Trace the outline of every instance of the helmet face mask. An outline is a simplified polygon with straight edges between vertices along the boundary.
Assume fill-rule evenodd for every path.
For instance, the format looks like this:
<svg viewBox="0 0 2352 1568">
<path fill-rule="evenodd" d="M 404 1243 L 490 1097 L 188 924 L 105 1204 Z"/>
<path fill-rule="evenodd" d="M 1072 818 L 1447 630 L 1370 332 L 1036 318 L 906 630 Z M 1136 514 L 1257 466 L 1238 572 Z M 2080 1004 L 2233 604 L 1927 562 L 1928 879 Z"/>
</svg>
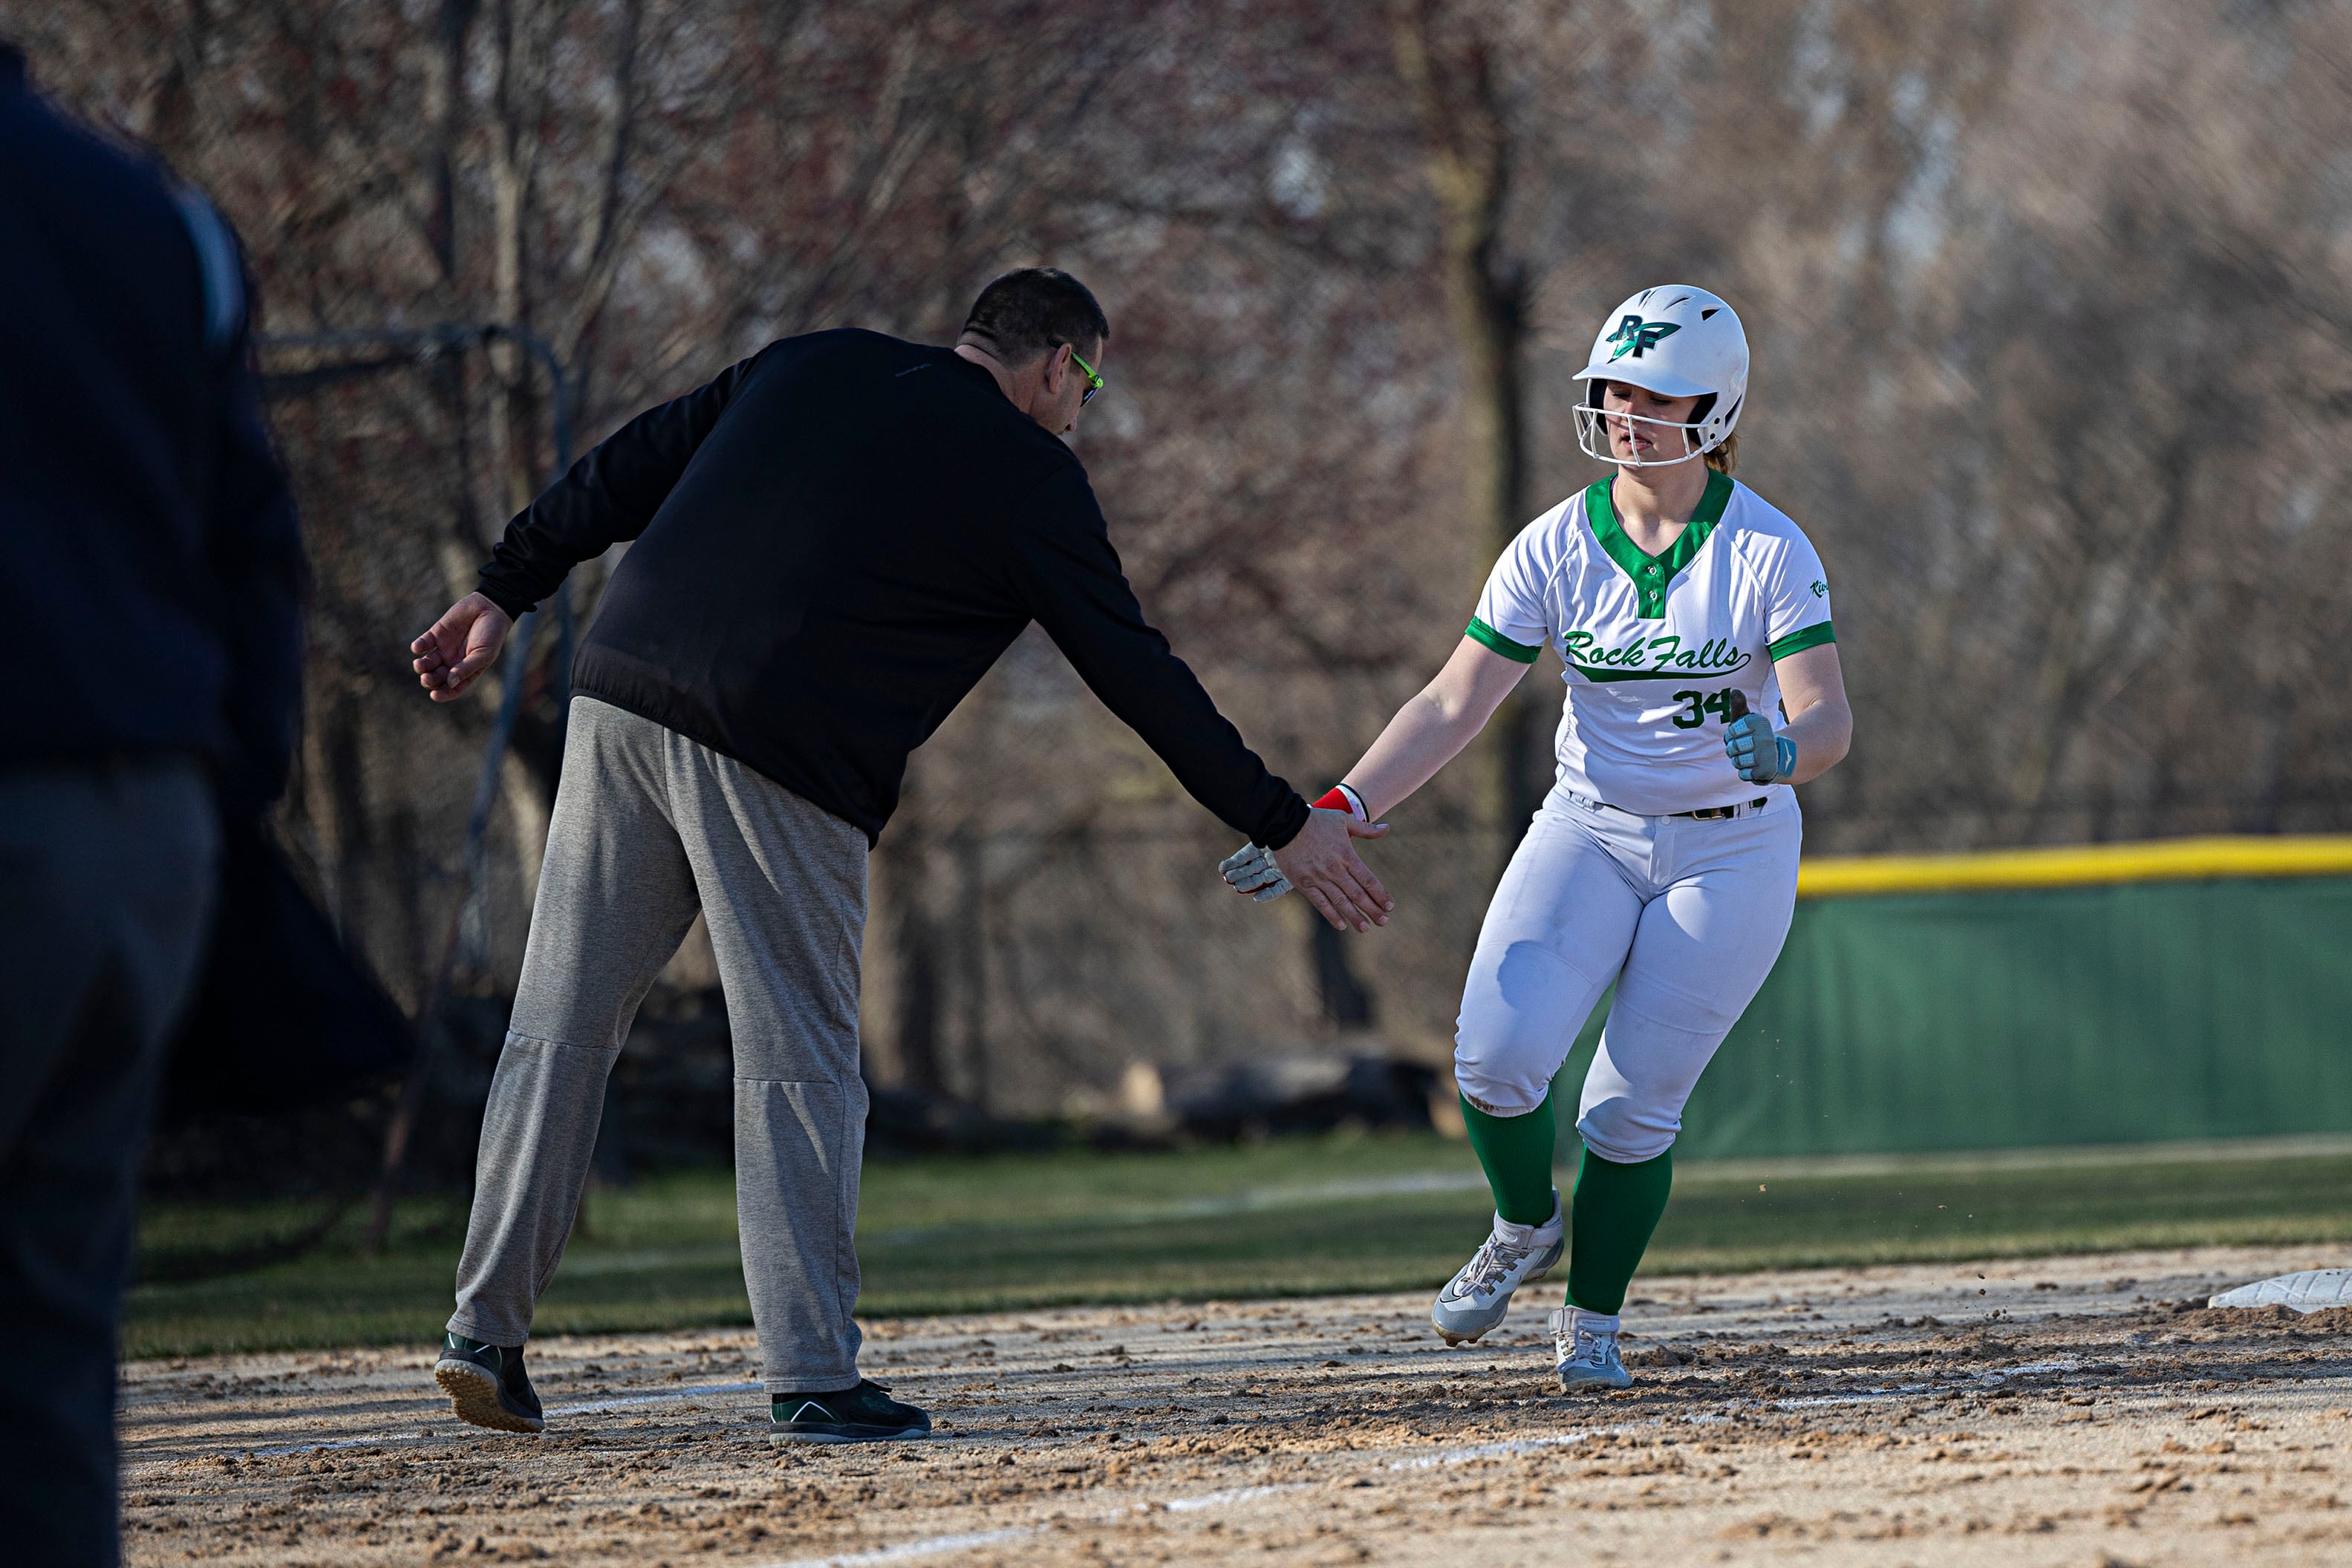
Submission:
<svg viewBox="0 0 2352 1568">
<path fill-rule="evenodd" d="M 1580 405 L 1574 410 L 1580 448 L 1597 460 L 1627 467 L 1671 466 L 1702 455 L 1721 440 L 1704 444 L 1706 421 L 1678 423 L 1625 412 L 1607 410 L 1596 402 Z M 1655 456 L 1624 455 L 1615 452 L 1612 427 L 1626 431 L 1630 446 L 1634 431 L 1655 436 L 1660 455 Z"/>
<path fill-rule="evenodd" d="M 1574 411 L 1580 448 L 1599 461 L 1627 467 L 1669 466 L 1717 449 L 1734 431 L 1744 405 L 1749 350 L 1737 313 L 1712 293 L 1685 286 L 1664 286 L 1641 291 L 1614 310 L 1595 339 L 1588 364 L 1575 378 L 1588 382 L 1588 400 Z M 1680 423 L 1603 408 L 1602 388 L 1608 382 L 1624 382 L 1666 398 L 1698 398 L 1690 421 Z M 1611 437 L 1612 425 L 1630 432 L 1637 428 L 1657 438 L 1658 456 L 1619 456 Z"/>
</svg>

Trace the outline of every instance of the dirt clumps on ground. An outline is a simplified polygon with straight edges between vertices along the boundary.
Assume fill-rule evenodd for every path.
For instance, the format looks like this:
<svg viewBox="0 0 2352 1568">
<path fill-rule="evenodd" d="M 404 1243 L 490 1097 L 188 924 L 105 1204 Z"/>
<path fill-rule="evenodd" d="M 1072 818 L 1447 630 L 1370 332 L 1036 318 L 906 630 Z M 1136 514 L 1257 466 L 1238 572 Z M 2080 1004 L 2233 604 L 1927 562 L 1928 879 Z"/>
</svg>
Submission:
<svg viewBox="0 0 2352 1568">
<path fill-rule="evenodd" d="M 940 1434 L 929 1443 L 772 1449 L 748 1332 L 535 1341 L 532 1368 L 551 1418 L 542 1437 L 493 1435 L 457 1424 L 431 1383 L 428 1349 L 142 1362 L 126 1368 L 122 1416 L 127 1561 L 360 1568 L 363 1564 L 537 1561 L 572 1564 L 803 1563 L 887 1552 L 903 1563 L 1557 1563 L 1564 1560 L 1753 1563 L 2057 1564 L 2352 1561 L 2352 1343 L 2343 1314 L 2204 1309 L 2214 1290 L 2347 1257 L 2327 1248 L 2227 1249 L 1643 1281 L 1624 1313 L 1634 1387 L 1598 1397 L 1559 1395 L 1543 1317 L 1559 1288 L 1535 1286 L 1485 1344 L 1443 1349 L 1418 1295 L 1043 1312 L 870 1323 L 865 1371 L 934 1412 Z"/>
</svg>

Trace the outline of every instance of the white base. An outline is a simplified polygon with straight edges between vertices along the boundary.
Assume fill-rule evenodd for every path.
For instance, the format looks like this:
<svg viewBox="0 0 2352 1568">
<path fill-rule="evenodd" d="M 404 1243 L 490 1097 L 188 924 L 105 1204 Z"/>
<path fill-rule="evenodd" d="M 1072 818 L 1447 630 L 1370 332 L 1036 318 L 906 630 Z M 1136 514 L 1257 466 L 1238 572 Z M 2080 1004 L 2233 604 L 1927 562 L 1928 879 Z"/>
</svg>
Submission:
<svg viewBox="0 0 2352 1568">
<path fill-rule="evenodd" d="M 2328 1309 L 2352 1307 L 2352 1269 L 2330 1269 L 2302 1271 L 2262 1281 L 2214 1295 L 2208 1302 L 2210 1309 L 2257 1308 L 2282 1305 L 2303 1314 Z"/>
</svg>

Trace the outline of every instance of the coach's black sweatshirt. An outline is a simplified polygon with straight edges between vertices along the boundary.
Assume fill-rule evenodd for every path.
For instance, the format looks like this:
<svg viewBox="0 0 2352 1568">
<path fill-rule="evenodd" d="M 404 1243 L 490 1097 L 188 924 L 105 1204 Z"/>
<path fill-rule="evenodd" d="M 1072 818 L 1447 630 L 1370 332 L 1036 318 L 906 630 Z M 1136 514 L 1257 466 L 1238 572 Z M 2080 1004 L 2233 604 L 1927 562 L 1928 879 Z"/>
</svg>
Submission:
<svg viewBox="0 0 2352 1568">
<path fill-rule="evenodd" d="M 907 760 L 1033 619 L 1044 626 L 1089 686 L 1166 761 L 1185 789 L 1233 829 L 1273 848 L 1288 843 L 1307 817 L 1304 800 L 1262 764 L 1139 608 L 1078 458 L 1003 395 L 991 373 L 949 351 L 856 329 L 783 339 L 693 392 L 640 415 L 593 450 L 512 522 L 479 580 L 484 594 L 518 616 L 552 591 L 573 564 L 633 539 L 576 657 L 573 687 L 665 726 L 733 758 L 877 838 L 896 806 Z"/>
</svg>

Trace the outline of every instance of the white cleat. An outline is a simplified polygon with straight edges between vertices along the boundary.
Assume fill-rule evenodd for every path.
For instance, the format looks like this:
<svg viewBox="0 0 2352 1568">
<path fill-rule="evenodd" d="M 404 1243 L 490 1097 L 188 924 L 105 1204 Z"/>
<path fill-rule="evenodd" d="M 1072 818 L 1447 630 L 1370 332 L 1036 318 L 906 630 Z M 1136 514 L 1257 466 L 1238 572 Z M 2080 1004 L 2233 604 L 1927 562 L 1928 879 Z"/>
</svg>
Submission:
<svg viewBox="0 0 2352 1568">
<path fill-rule="evenodd" d="M 1601 1314 L 1565 1305 L 1551 1312 L 1549 1323 L 1555 1337 L 1558 1374 L 1562 1393 L 1574 1393 L 1591 1388 L 1625 1389 L 1633 1382 L 1623 1364 L 1619 1345 L 1620 1318 L 1613 1314 Z"/>
<path fill-rule="evenodd" d="M 1432 1310 L 1433 1323 L 1448 1346 L 1475 1341 L 1500 1323 L 1507 1313 L 1510 1298 L 1518 1286 L 1542 1279 L 1560 1260 L 1565 1249 L 1565 1227 L 1557 1191 L 1551 1218 L 1540 1226 L 1517 1225 L 1496 1216 L 1490 1235 L 1473 1258 L 1438 1293 Z"/>
</svg>

